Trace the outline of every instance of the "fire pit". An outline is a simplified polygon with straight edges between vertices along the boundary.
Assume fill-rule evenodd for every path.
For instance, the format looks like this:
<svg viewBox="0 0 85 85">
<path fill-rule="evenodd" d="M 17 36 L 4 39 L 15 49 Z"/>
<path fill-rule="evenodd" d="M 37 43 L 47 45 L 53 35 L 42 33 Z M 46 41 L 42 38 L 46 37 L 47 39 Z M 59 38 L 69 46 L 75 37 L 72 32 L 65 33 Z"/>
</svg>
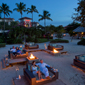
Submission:
<svg viewBox="0 0 85 85">
<path fill-rule="evenodd" d="M 54 54 L 52 55 L 60 55 L 60 52 L 55 49 L 52 50 L 54 51 L 50 51 Z"/>
<path fill-rule="evenodd" d="M 32 63 L 32 61 L 39 62 L 39 61 L 38 57 L 37 57 L 32 54 L 31 55 L 27 57 L 28 63 Z"/>
</svg>

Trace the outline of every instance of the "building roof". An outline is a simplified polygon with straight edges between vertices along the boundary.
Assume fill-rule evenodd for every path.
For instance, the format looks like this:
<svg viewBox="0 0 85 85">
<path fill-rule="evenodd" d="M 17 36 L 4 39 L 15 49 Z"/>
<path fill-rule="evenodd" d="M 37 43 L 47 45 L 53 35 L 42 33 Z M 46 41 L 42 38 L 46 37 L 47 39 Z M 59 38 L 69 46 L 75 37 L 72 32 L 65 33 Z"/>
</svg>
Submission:
<svg viewBox="0 0 85 85">
<path fill-rule="evenodd" d="M 78 27 L 72 31 L 76 32 L 85 32 L 85 27 L 82 27 L 80 26 Z"/>
<path fill-rule="evenodd" d="M 30 19 L 31 21 L 31 18 L 25 17 L 21 17 L 23 18 L 19 18 L 19 20 L 26 19 Z"/>
<path fill-rule="evenodd" d="M 14 18 L 1 18 L 2 20 L 6 19 L 7 20 L 14 20 Z"/>
</svg>

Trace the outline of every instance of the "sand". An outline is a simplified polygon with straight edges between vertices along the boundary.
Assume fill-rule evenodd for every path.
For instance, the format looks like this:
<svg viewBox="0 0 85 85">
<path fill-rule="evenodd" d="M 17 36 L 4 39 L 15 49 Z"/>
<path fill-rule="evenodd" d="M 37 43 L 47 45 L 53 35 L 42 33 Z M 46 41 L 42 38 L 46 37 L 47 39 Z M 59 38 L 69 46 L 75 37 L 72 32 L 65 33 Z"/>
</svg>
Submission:
<svg viewBox="0 0 85 85">
<path fill-rule="evenodd" d="M 74 39 L 73 39 L 71 43 L 71 39 L 69 36 L 65 36 L 67 37 L 64 37 L 64 39 L 68 39 L 69 41 L 69 43 L 58 43 L 58 45 L 62 45 L 64 46 L 64 50 L 69 52 L 67 54 L 63 54 L 59 56 L 53 56 L 45 52 L 34 52 L 32 53 L 40 59 L 44 59 L 42 60 L 51 66 L 59 70 L 59 80 L 57 80 L 51 83 L 45 85 L 57 85 L 57 81 L 61 80 L 61 81 L 65 83 L 65 84 L 62 85 L 66 85 L 85 85 L 85 73 L 78 69 L 71 66 L 72 62 L 73 64 L 73 60 L 75 57 L 75 55 L 82 54 L 84 54 L 85 52 L 85 46 L 79 45 L 77 45 L 77 42 L 80 40 Z M 16 69 L 18 66 L 19 70 L 17 73 L 19 75 L 23 75 L 23 68 L 27 67 L 24 65 L 14 65 L 13 67 L 5 68 L 7 69 L 2 69 L 1 65 L 1 61 L 0 63 L 0 85 L 12 85 L 12 78 L 15 77 L 16 77 Z M 0 60 L 4 57 L 6 56 L 4 55 L 8 55 L 8 49 L 9 51 L 10 47 L 15 46 L 20 46 L 20 44 L 16 44 L 18 45 L 6 45 L 6 47 L 2 48 L 0 48 Z M 38 43 L 40 48 L 43 48 L 44 50 L 44 45 L 45 43 Z M 46 42 L 46 46 L 47 45 L 50 43 L 48 42 Z M 61 85 L 63 84 L 59 84 Z"/>
</svg>

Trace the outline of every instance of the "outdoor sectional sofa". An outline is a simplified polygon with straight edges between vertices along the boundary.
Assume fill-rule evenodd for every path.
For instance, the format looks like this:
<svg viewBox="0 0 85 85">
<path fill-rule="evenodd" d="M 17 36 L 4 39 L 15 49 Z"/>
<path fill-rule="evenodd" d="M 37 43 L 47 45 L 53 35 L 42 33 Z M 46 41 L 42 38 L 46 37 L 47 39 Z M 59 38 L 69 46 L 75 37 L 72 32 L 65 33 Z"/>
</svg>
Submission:
<svg viewBox="0 0 85 85">
<path fill-rule="evenodd" d="M 85 70 L 85 54 L 81 54 L 83 55 L 76 55 L 74 60 L 73 63 L 75 65 Z"/>
<path fill-rule="evenodd" d="M 49 83 L 56 80 L 57 78 L 58 80 L 58 70 L 56 71 L 55 72 L 52 68 L 48 67 L 47 67 L 50 73 L 54 75 L 50 78 L 52 79 L 46 79 L 46 78 L 42 80 L 37 80 L 36 78 L 30 70 L 30 68 L 31 64 L 27 64 L 26 68 L 23 69 L 24 75 L 26 79 L 29 83 L 31 85 L 42 85 L 48 83 Z M 44 74 L 43 73 L 43 75 L 44 75 Z"/>
<path fill-rule="evenodd" d="M 55 44 L 56 43 L 51 43 L 49 44 L 47 49 L 53 51 L 53 49 L 59 50 L 63 50 L 64 48 L 64 46 Z"/>
<path fill-rule="evenodd" d="M 28 52 L 25 50 L 24 49 L 22 54 L 18 54 L 14 55 L 12 51 L 8 51 L 8 57 L 12 59 L 20 58 L 24 58 L 28 56 Z"/>
<path fill-rule="evenodd" d="M 39 45 L 34 43 L 27 43 L 29 44 L 25 44 L 25 49 L 38 49 L 39 47 Z"/>
</svg>

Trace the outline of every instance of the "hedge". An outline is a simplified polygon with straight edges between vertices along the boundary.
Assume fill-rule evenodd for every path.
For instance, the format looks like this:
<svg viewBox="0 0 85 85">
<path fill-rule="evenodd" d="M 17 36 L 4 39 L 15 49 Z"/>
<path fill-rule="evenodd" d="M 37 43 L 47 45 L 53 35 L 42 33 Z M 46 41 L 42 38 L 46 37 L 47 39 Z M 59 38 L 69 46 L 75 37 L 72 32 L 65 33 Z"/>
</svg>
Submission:
<svg viewBox="0 0 85 85">
<path fill-rule="evenodd" d="M 82 40 L 77 43 L 79 45 L 85 45 L 85 39 L 80 39 Z"/>
<path fill-rule="evenodd" d="M 67 40 L 60 39 L 56 39 L 49 42 L 52 43 L 69 43 L 69 41 Z"/>
<path fill-rule="evenodd" d="M 5 47 L 6 45 L 6 43 L 0 43 L 0 47 Z"/>
</svg>

